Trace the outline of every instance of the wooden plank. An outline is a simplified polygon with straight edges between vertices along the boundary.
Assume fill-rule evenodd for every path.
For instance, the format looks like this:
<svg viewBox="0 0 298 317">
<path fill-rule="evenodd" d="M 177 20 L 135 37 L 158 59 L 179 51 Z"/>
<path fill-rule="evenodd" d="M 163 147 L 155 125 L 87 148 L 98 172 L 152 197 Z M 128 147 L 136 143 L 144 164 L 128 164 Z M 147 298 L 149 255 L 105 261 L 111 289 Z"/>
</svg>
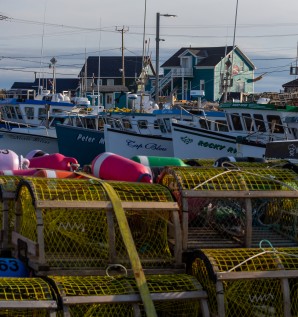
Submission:
<svg viewBox="0 0 298 317">
<path fill-rule="evenodd" d="M 26 243 L 27 244 L 28 252 L 28 253 L 33 255 L 34 256 L 38 256 L 38 251 L 39 247 L 38 243 L 35 242 L 25 237 L 14 231 L 12 231 L 12 242 L 16 247 L 18 244 L 18 240 L 20 240 Z"/>
<path fill-rule="evenodd" d="M 37 309 L 50 309 L 48 310 L 56 309 L 57 305 L 56 301 L 52 300 L 5 300 L 1 300 L 1 309 L 28 309 L 32 310 Z"/>
<path fill-rule="evenodd" d="M 260 190 L 252 191 L 242 190 L 236 191 L 206 190 L 197 191 L 199 190 L 182 190 L 182 196 L 185 197 L 211 198 L 298 198 L 298 191 L 277 191 L 279 190 L 265 191 Z"/>
<path fill-rule="evenodd" d="M 289 278 L 297 278 L 298 276 L 298 270 L 278 270 L 274 271 L 251 271 L 229 272 L 218 272 L 217 275 L 217 279 L 220 280 L 232 280 L 253 279 L 260 279 Z"/>
<path fill-rule="evenodd" d="M 36 208 L 65 208 L 88 209 L 100 209 L 98 208 L 107 209 L 113 209 L 112 203 L 109 201 L 62 201 L 42 200 L 38 200 L 34 203 Z M 159 209 L 168 210 L 178 210 L 179 208 L 177 202 L 121 202 L 124 209 L 155 210 L 161 210 Z"/>
<path fill-rule="evenodd" d="M 141 296 L 138 294 L 126 294 L 124 295 L 116 295 L 82 296 L 78 296 L 62 297 L 63 302 L 65 305 L 88 304 L 99 303 L 104 304 L 104 303 L 108 304 L 115 303 L 124 303 L 141 302 Z M 173 292 L 167 293 L 150 293 L 150 297 L 151 297 L 153 301 L 185 300 L 198 299 L 207 299 L 207 293 L 202 290 L 198 291 Z"/>
</svg>

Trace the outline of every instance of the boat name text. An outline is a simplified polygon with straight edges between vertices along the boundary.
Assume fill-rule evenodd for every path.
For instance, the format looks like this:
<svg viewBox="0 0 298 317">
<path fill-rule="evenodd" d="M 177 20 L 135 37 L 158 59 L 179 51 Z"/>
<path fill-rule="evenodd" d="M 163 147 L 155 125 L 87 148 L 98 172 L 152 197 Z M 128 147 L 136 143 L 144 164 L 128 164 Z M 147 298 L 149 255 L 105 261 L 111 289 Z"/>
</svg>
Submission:
<svg viewBox="0 0 298 317">
<path fill-rule="evenodd" d="M 212 143 L 204 141 L 199 141 L 198 144 L 198 146 L 206 147 L 221 151 L 226 148 L 226 146 L 220 144 Z M 227 148 L 227 152 L 230 153 L 237 153 L 237 149 L 233 148 L 234 147 L 231 147 Z"/>
<path fill-rule="evenodd" d="M 79 135 L 78 133 L 76 140 L 81 142 L 88 143 L 94 143 L 96 142 L 96 138 L 94 137 L 92 137 L 87 135 L 85 136 L 80 133 Z M 103 144 L 105 143 L 104 138 L 100 138 L 98 141 L 98 144 Z"/>
<path fill-rule="evenodd" d="M 130 140 L 126 140 L 127 146 L 131 148 L 134 148 L 138 150 L 143 148 L 155 151 L 166 151 L 168 150 L 164 147 L 155 143 L 137 143 L 136 141 Z"/>
</svg>

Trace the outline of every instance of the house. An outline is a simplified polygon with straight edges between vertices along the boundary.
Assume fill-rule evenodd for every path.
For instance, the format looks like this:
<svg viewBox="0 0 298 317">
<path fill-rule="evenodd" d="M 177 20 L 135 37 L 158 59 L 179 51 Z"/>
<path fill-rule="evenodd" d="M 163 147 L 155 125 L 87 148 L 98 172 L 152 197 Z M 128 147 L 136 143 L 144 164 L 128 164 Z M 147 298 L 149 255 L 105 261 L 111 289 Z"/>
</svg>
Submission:
<svg viewBox="0 0 298 317">
<path fill-rule="evenodd" d="M 225 92 L 238 92 L 253 93 L 254 87 L 254 74 L 255 66 L 245 54 L 236 46 L 229 46 L 225 47 L 182 47 L 172 56 L 165 62 L 161 66 L 164 72 L 164 76 L 159 84 L 160 95 L 175 95 L 178 100 L 189 100 L 195 98 L 202 97 L 208 101 L 218 101 Z"/>
<path fill-rule="evenodd" d="M 81 91 L 83 91 L 90 95 L 100 93 L 101 97 L 101 104 L 107 109 L 113 106 L 124 107 L 128 104 L 127 95 L 130 92 L 135 93 L 138 89 L 139 81 L 141 77 L 143 66 L 143 56 L 124 56 L 123 60 L 121 56 L 89 56 L 82 68 L 79 74 L 81 85 Z M 148 63 L 146 63 L 148 76 L 153 75 L 154 73 L 154 69 L 149 58 L 147 58 Z M 98 78 L 100 78 L 99 86 L 98 83 Z M 145 90 L 150 89 L 145 86 Z M 100 59 L 100 66 L 99 63 L 99 57 Z"/>
<path fill-rule="evenodd" d="M 32 82 L 14 82 L 12 86 L 11 85 L 11 89 L 30 89 L 35 90 L 37 94 L 38 92 L 38 88 L 40 85 L 43 89 L 52 90 L 52 78 L 37 78 Z M 74 97 L 79 86 L 79 79 L 77 78 L 56 78 L 56 89 L 55 89 L 57 93 L 61 93 L 64 91 L 69 91 L 73 97 Z"/>
<path fill-rule="evenodd" d="M 282 85 L 283 88 L 285 93 L 289 93 L 298 92 L 298 79 L 295 79 Z"/>
</svg>

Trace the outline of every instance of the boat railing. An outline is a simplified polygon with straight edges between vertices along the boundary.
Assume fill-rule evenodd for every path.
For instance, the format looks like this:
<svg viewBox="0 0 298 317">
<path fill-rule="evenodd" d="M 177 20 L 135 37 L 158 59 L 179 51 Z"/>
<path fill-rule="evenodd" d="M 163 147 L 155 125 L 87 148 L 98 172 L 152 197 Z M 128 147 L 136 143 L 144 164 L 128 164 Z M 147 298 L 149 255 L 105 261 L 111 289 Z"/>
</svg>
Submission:
<svg viewBox="0 0 298 317">
<path fill-rule="evenodd" d="M 246 136 L 242 137 L 248 141 L 266 142 L 282 140 L 286 140 L 290 139 L 288 133 L 289 128 L 285 125 L 278 125 L 280 124 L 276 125 L 272 128 L 271 129 L 267 129 L 264 131 L 256 130 L 258 131 L 253 131 L 249 132 Z M 279 127 L 285 132 L 279 133 L 275 132 L 275 128 L 277 128 Z"/>
<path fill-rule="evenodd" d="M 32 127 L 28 124 L 17 122 L 15 121 L 1 120 L 1 125 L 4 126 L 4 129 L 11 130 L 13 128 L 28 128 Z"/>
</svg>

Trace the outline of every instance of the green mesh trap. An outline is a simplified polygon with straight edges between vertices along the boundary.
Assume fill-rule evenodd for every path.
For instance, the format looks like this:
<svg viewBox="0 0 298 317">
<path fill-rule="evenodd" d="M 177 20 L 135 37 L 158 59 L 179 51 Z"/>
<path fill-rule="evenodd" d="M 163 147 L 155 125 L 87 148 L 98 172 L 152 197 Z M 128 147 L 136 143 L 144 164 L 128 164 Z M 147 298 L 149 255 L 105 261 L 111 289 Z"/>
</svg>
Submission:
<svg viewBox="0 0 298 317">
<path fill-rule="evenodd" d="M 76 270 L 93 271 L 105 269 L 108 264 L 120 263 L 130 270 L 129 258 L 119 230 L 119 225 L 113 211 L 113 206 L 108 196 L 100 182 L 95 180 L 67 179 L 28 178 L 20 182 L 17 191 L 16 205 L 17 209 L 16 229 L 13 233 L 13 242 L 16 249 L 27 257 L 32 268 L 40 273 L 43 267 L 47 267 L 47 270 Z M 175 245 L 177 252 L 172 253 L 168 244 L 169 233 L 173 233 L 173 238 L 181 236 L 177 233 L 180 229 L 177 204 L 167 188 L 158 184 L 115 182 L 109 182 L 120 199 L 140 258 L 144 267 L 148 269 L 159 269 L 176 265 L 181 261 L 181 249 L 179 245 L 179 239 Z"/>
<path fill-rule="evenodd" d="M 207 249 L 203 249 L 197 253 L 197 258 L 193 264 L 193 275 L 196 277 L 208 294 L 208 302 L 211 315 L 222 316 L 244 316 L 242 317 L 261 316 L 267 317 L 276 316 L 297 316 L 297 296 L 298 248 L 273 248 L 268 240 L 261 243 L 262 248 L 244 249 L 219 249 L 215 250 Z"/>
<path fill-rule="evenodd" d="M 276 246 L 297 246 L 297 217 L 298 211 L 297 207 L 298 187 L 297 175 L 293 170 L 284 168 L 241 168 L 181 167 L 167 167 L 160 176 L 159 183 L 169 188 L 179 205 L 183 231 L 183 249 L 215 248 L 248 247 L 256 247 L 261 239 L 271 239 Z"/>
</svg>

